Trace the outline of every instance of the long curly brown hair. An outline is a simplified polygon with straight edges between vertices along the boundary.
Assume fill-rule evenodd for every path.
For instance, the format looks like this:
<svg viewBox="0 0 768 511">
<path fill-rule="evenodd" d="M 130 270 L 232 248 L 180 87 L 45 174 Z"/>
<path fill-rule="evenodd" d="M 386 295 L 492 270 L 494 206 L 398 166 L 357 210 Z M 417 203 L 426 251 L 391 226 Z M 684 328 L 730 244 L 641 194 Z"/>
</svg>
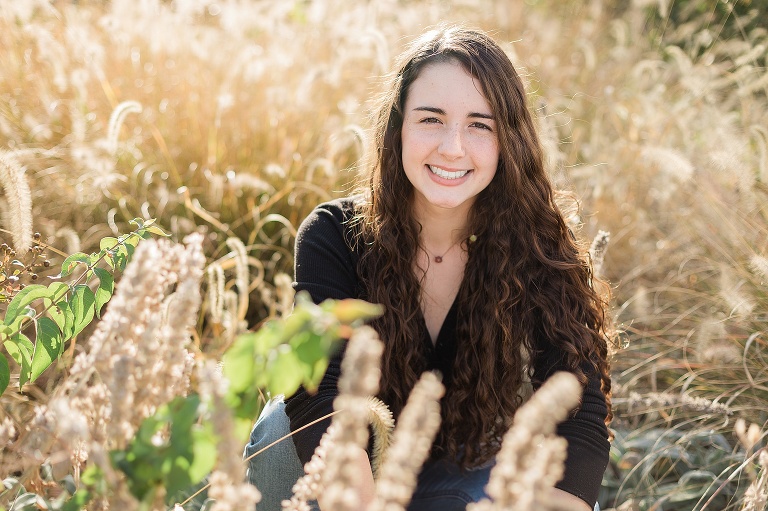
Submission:
<svg viewBox="0 0 768 511">
<path fill-rule="evenodd" d="M 420 226 L 412 213 L 413 188 L 403 169 L 401 137 L 405 101 L 409 87 L 428 63 L 458 61 L 479 83 L 496 119 L 500 156 L 497 171 L 490 185 L 474 200 L 466 232 L 477 237 L 473 243 L 464 243 L 468 258 L 458 296 L 457 351 L 451 385 L 442 401 L 443 420 L 435 447 L 440 453 L 460 459 L 464 467 L 485 462 L 498 452 L 500 438 L 522 400 L 517 393 L 529 377 L 535 383 L 549 375 L 534 374 L 532 368 L 543 343 L 550 343 L 563 353 L 564 365 L 586 385 L 586 370 L 600 375 L 602 387 L 610 406 L 606 297 L 597 291 L 588 259 L 564 221 L 542 161 L 542 150 L 532 117 L 527 108 L 524 85 L 506 54 L 491 38 L 480 32 L 459 27 L 443 27 L 420 36 L 402 55 L 376 113 L 374 144 L 363 201 L 359 204 L 356 219 L 360 243 L 364 243 L 359 269 L 368 300 L 385 305 L 385 314 L 373 323 L 385 343 L 380 396 L 397 416 L 427 363 L 424 344 L 425 329 L 420 306 L 420 283 L 413 270 L 419 247 Z"/>
</svg>

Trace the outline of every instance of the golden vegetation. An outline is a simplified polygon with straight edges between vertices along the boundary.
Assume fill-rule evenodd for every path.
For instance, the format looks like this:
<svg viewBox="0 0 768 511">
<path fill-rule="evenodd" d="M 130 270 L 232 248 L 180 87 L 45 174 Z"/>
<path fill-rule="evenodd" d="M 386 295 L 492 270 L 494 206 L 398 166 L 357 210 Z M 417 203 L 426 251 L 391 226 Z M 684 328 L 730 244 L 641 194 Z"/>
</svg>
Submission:
<svg viewBox="0 0 768 511">
<path fill-rule="evenodd" d="M 194 231 L 203 234 L 185 249 L 158 244 L 145 269 L 160 280 L 138 284 L 150 292 L 136 308 L 124 304 L 126 315 L 146 311 L 147 327 L 196 325 L 189 357 L 219 358 L 237 334 L 287 310 L 292 299 L 287 283 L 295 228 L 316 203 L 350 191 L 366 144 L 367 108 L 394 53 L 426 27 L 441 21 L 459 21 L 492 31 L 526 76 L 556 186 L 574 191 L 580 202 L 579 235 L 585 242 L 610 234 L 610 245 L 596 243 L 603 273 L 615 287 L 615 313 L 625 341 L 613 356 L 617 435 L 600 503 L 625 509 L 764 509 L 766 491 L 765 438 L 768 404 L 768 364 L 764 357 L 768 327 L 768 127 L 767 30 L 757 22 L 765 12 L 712 17 L 715 10 L 687 8 L 671 19 L 667 2 L 465 0 L 457 2 L 387 0 L 382 2 L 224 0 L 29 2 L 0 0 L 0 155 L 2 240 L 21 254 L 31 246 L 33 230 L 54 253 L 98 250 L 99 239 L 125 231 L 129 219 L 156 217 L 178 242 Z M 21 467 L 5 448 L 57 417 L 66 417 L 73 436 L 114 434 L 114 441 L 128 437 L 137 425 L 126 403 L 118 401 L 121 374 L 129 385 L 143 385 L 154 365 L 128 357 L 104 370 L 115 380 L 84 387 L 84 360 L 105 354 L 90 345 L 101 339 L 100 349 L 132 349 L 110 330 L 118 300 L 86 339 L 71 343 L 57 370 L 20 390 L 11 384 L 0 402 L 0 473 L 19 473 L 43 490 L 46 484 L 35 457 Z M 176 337 L 157 354 L 175 366 L 168 374 L 186 386 L 190 374 Z M 207 274 L 197 317 L 172 317 L 185 300 L 192 299 Z M 82 417 L 99 417 L 111 399 L 120 421 L 83 423 Z M 182 253 L 196 262 L 187 268 L 151 265 Z M 736 417 L 757 426 L 733 430 Z M 214 479 L 236 484 L 230 471 Z M 145 396 L 154 405 L 170 396 Z M 132 286 L 127 273 L 117 288 Z M 15 279 L 30 284 L 30 271 Z M 191 293 L 179 293 L 183 280 Z"/>
</svg>

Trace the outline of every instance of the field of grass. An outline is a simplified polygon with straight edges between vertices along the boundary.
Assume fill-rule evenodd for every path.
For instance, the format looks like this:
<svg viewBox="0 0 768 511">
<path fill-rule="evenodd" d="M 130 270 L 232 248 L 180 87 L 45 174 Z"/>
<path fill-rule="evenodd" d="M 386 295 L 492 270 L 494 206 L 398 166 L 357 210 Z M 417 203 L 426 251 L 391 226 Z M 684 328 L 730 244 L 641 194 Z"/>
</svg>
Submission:
<svg viewBox="0 0 768 511">
<path fill-rule="evenodd" d="M 767 502 L 768 354 L 768 6 L 759 1 L 479 0 L 366 0 L 193 0 L 29 1 L 0 0 L 0 241 L 0 294 L 10 299 L 24 284 L 49 283 L 69 254 L 99 252 L 104 239 L 133 231 L 132 218 L 154 218 L 176 243 L 197 232 L 187 246 L 162 244 L 135 253 L 146 259 L 121 296 L 121 279 L 106 311 L 124 310 L 94 318 L 60 348 L 60 357 L 33 382 L 19 383 L 23 371 L 6 342 L 0 350 L 10 362 L 10 384 L 0 398 L 0 479 L 0 509 L 18 509 L 19 485 L 52 503 L 70 484 L 80 485 L 87 466 L 105 467 L 109 449 L 124 448 L 143 420 L 173 398 L 199 388 L 237 336 L 291 310 L 292 245 L 298 224 L 318 202 L 348 193 L 355 184 L 368 139 L 369 107 L 393 58 L 410 39 L 440 21 L 459 22 L 490 31 L 525 76 L 554 183 L 579 198 L 574 228 L 586 245 L 602 230 L 611 233 L 602 269 L 614 292 L 613 311 L 622 339 L 613 352 L 615 437 L 600 499 L 602 508 L 647 511 L 764 510 Z M 99 342 L 122 331 L 137 344 L 120 357 L 144 353 L 142 366 L 109 366 Z M 86 362 L 110 372 L 132 370 L 134 387 L 119 389 L 136 405 L 120 423 L 113 388 Z M 109 472 L 100 479 L 113 487 L 88 509 L 135 504 L 124 477 Z M 182 310 L 181 287 L 203 291 L 190 316 L 171 320 L 169 311 Z M 84 454 L 62 435 L 85 429 L 94 448 Z M 91 423 L 52 424 L 76 409 Z M 142 344 L 139 323 L 166 341 Z M 137 290 L 159 288 L 133 303 Z M 229 454 L 243 452 L 236 441 Z M 188 345 L 185 328 L 194 332 Z"/>
</svg>

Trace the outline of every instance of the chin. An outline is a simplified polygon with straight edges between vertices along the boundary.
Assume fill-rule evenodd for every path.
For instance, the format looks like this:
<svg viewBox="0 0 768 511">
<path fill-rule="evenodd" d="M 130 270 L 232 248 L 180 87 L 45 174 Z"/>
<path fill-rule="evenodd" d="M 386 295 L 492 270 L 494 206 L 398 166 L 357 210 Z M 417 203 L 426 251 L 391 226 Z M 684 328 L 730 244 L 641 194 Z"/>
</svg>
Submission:
<svg viewBox="0 0 768 511">
<path fill-rule="evenodd" d="M 467 205 L 468 200 L 455 200 L 447 199 L 439 200 L 437 199 L 429 201 L 430 204 L 436 207 L 444 209 L 454 209 L 462 207 Z"/>
</svg>

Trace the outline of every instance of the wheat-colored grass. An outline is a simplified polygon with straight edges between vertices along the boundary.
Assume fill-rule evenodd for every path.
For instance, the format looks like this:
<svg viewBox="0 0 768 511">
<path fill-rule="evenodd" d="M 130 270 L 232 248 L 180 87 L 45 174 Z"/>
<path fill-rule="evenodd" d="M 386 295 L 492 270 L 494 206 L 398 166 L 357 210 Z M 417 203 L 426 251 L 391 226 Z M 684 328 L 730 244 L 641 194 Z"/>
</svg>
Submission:
<svg viewBox="0 0 768 511">
<path fill-rule="evenodd" d="M 13 247 L 21 255 L 27 252 L 32 245 L 32 208 L 31 195 L 24 169 L 12 153 L 0 152 L 0 184 L 4 190 L 3 217 L 5 228 L 12 233 Z"/>
<path fill-rule="evenodd" d="M 438 21 L 460 21 L 492 31 L 524 75 L 538 120 L 553 182 L 574 192 L 582 208 L 572 224 L 579 239 L 598 239 L 598 230 L 611 231 L 611 243 L 597 272 L 613 283 L 616 319 L 628 346 L 614 357 L 616 428 L 643 431 L 711 428 L 735 442 L 733 416 L 763 425 L 766 406 L 766 338 L 768 226 L 768 111 L 765 67 L 768 32 L 755 21 L 765 17 L 764 4 L 753 0 L 754 14 L 737 2 L 699 11 L 699 2 L 508 2 L 495 0 L 378 2 L 162 1 L 0 2 L 0 149 L 13 163 L 0 166 L 3 173 L 3 241 L 25 247 L 34 225 L 46 242 L 66 253 L 96 250 L 101 237 L 126 231 L 127 221 L 137 216 L 157 217 L 177 241 L 200 229 L 201 246 L 215 277 L 197 316 L 184 316 L 185 325 L 194 324 L 195 357 L 220 355 L 236 333 L 290 310 L 290 293 L 284 275 L 292 274 L 291 248 L 299 222 L 316 203 L 351 191 L 367 136 L 369 101 L 379 91 L 381 75 L 407 40 Z M 89 417 L 90 451 L 75 442 L 51 446 L 64 454 L 60 468 L 86 456 L 105 459 L 104 441 L 116 442 L 132 432 L 133 412 L 116 403 L 114 423 L 106 419 L 114 397 L 107 383 L 83 384 L 79 397 L 59 398 L 89 371 L 81 361 L 98 356 L 111 320 L 105 315 L 89 339 L 79 340 L 61 366 L 21 392 L 9 387 L 0 410 L 0 475 L 16 469 L 22 480 L 43 487 L 34 461 L 19 462 L 33 424 L 44 438 L 52 416 L 70 418 L 62 424 L 77 439 L 83 437 L 80 416 Z M 150 370 L 134 373 L 134 360 L 126 353 L 105 367 L 126 378 L 126 387 L 112 390 L 140 395 Z M 189 304 L 157 294 L 147 325 L 180 328 L 171 312 Z M 6 184 L 21 175 L 28 184 L 28 199 Z M 636 505 L 640 500 L 621 496 L 607 505 Z M 187 360 L 177 356 L 167 363 L 184 373 Z M 725 5 L 735 10 L 725 18 L 714 16 Z M 655 491 L 638 485 L 633 495 Z M 119 313 L 115 313 L 132 319 L 139 309 Z M 139 104 L 142 113 L 126 115 Z"/>
</svg>

